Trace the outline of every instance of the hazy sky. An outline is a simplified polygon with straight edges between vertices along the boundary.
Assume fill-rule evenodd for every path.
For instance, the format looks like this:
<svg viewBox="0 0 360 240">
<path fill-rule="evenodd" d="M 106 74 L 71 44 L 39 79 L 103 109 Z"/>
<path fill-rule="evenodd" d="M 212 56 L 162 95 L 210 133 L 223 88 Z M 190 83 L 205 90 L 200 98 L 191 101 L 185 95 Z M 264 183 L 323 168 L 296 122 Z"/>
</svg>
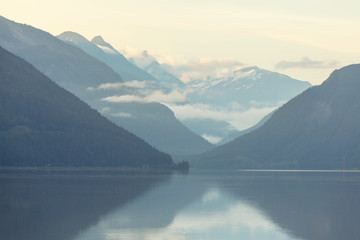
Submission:
<svg viewBox="0 0 360 240">
<path fill-rule="evenodd" d="M 75 31 L 90 39 L 96 35 L 101 35 L 117 49 L 133 48 L 141 50 L 147 50 L 154 55 L 170 61 L 181 62 L 194 58 L 225 59 L 233 59 L 240 62 L 284 73 L 296 78 L 317 84 L 326 79 L 333 69 L 360 62 L 360 0 L 304 0 L 300 1 L 278 0 L 159 0 L 64 0 L 60 1 L 42 0 L 1 0 L 1 15 L 17 22 L 25 23 L 57 35 L 68 30 Z"/>
</svg>

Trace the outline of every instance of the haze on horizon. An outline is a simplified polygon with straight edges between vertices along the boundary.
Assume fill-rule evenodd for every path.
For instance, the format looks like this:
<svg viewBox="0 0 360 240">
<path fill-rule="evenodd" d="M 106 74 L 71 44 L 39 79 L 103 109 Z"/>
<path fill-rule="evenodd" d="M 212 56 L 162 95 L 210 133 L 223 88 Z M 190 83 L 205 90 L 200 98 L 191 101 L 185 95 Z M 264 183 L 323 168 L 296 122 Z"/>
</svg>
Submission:
<svg viewBox="0 0 360 240">
<path fill-rule="evenodd" d="M 283 0 L 267 1 L 263 0 L 247 1 L 226 0 L 221 2 L 213 0 L 174 1 L 157 0 L 153 1 L 141 0 L 68 1 L 45 1 L 3 0 L 1 15 L 15 21 L 31 25 L 56 35 L 68 30 L 77 32 L 90 39 L 97 35 L 101 35 L 116 48 L 120 50 L 129 49 L 146 50 L 157 57 L 161 63 L 165 61 L 176 64 L 197 60 L 208 62 L 214 60 L 236 61 L 283 73 L 295 78 L 317 84 L 325 80 L 334 69 L 350 64 L 360 62 L 360 42 L 360 17 L 358 13 L 360 2 L 353 0 L 332 1 L 318 0 L 296 2 Z"/>
</svg>

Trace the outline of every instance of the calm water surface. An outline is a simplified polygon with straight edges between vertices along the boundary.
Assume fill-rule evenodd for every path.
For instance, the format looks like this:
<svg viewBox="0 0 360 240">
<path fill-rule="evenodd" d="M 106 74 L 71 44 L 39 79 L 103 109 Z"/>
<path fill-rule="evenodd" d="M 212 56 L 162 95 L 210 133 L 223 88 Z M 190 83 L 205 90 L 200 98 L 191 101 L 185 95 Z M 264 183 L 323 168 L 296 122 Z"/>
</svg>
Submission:
<svg viewBox="0 0 360 240">
<path fill-rule="evenodd" d="M 211 239 L 252 239 L 257 240 L 272 239 L 277 240 L 318 239 L 360 239 L 360 172 L 191 172 L 187 175 L 162 173 L 93 171 L 80 172 L 10 171 L 2 170 L 0 174 L 0 239 L 54 239 L 70 240 L 151 239 Z"/>
</svg>

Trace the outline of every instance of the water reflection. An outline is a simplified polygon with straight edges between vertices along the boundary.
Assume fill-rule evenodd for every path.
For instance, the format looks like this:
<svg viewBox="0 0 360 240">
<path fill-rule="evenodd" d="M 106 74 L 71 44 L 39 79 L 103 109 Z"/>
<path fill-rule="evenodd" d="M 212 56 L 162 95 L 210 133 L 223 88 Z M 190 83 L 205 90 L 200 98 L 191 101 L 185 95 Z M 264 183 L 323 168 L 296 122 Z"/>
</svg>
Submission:
<svg viewBox="0 0 360 240">
<path fill-rule="evenodd" d="M 39 177 L 32 175 L 0 175 L 0 239 L 55 239 L 91 240 L 142 239 L 146 240 L 185 239 L 191 240 L 204 239 L 243 239 L 318 240 L 357 239 L 360 234 L 359 226 L 360 218 L 360 173 L 316 172 L 194 172 L 188 175 L 153 175 L 134 173 L 127 173 L 111 175 L 107 174 L 87 175 L 52 174 Z"/>
<path fill-rule="evenodd" d="M 252 173 L 242 174 L 241 181 L 221 181 L 222 186 L 239 199 L 246 199 L 252 203 L 274 222 L 283 229 L 300 239 L 315 240 L 357 239 L 360 233 L 358 225 L 360 221 L 360 172 L 270 172 L 258 173 L 254 172 Z"/>
<path fill-rule="evenodd" d="M 0 171 L 0 239 L 13 240 L 27 239 L 42 240 L 61 240 L 72 239 L 80 232 L 99 222 L 102 216 L 122 206 L 158 184 L 168 179 L 170 175 L 137 173 L 135 178 L 134 173 L 118 172 L 112 172 L 108 171 L 82 172 L 77 171 L 69 172 L 57 171 L 53 172 L 41 171 L 27 171 Z"/>
<path fill-rule="evenodd" d="M 132 202 L 103 217 L 98 224 L 79 235 L 76 240 L 126 239 L 166 239 L 166 235 L 162 236 L 169 225 L 184 208 L 201 197 L 205 190 L 203 183 L 185 175 L 174 175 L 172 179 L 158 187 L 150 190 L 140 198 L 136 199 Z"/>
<path fill-rule="evenodd" d="M 108 215 L 101 219 L 99 223 L 87 231 L 79 235 L 75 240 L 135 239 L 133 240 L 172 239 L 281 239 L 295 239 L 289 235 L 280 227 L 270 220 L 258 209 L 247 202 L 240 200 L 226 191 L 223 191 L 214 179 L 200 178 L 197 176 L 174 176 L 170 183 L 166 186 L 162 186 L 149 192 L 140 199 L 136 200 L 124 208 L 119 209 L 115 212 Z"/>
</svg>

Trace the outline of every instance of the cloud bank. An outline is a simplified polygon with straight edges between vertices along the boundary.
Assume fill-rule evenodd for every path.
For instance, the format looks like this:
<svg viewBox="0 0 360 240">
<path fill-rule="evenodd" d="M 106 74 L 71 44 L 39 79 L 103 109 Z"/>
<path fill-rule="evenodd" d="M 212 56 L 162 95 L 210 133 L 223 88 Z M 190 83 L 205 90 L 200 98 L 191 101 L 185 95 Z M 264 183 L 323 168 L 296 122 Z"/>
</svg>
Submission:
<svg viewBox="0 0 360 240">
<path fill-rule="evenodd" d="M 132 62 L 142 69 L 146 68 L 153 63 L 156 62 L 160 63 L 160 68 L 170 73 L 186 83 L 187 82 L 193 80 L 205 80 L 209 78 L 216 78 L 223 77 L 231 73 L 235 70 L 240 67 L 244 67 L 244 64 L 236 60 L 232 59 L 222 59 L 218 60 L 207 58 L 195 58 L 187 59 L 183 61 L 178 60 L 168 56 L 161 56 L 155 57 L 149 54 L 147 50 L 142 51 L 135 49 L 128 48 L 122 51 L 125 56 Z"/>
<path fill-rule="evenodd" d="M 112 116 L 122 118 L 129 118 L 133 116 L 129 113 L 124 112 L 120 112 L 118 113 L 114 113 L 110 115 Z"/>
<path fill-rule="evenodd" d="M 136 80 L 127 82 L 109 83 L 104 83 L 95 88 L 91 87 L 87 89 L 91 91 L 100 90 L 116 90 L 124 88 L 132 88 L 141 89 L 148 88 L 149 86 L 149 82 L 145 81 L 139 81 Z"/>
<path fill-rule="evenodd" d="M 209 78 L 216 78 L 223 77 L 231 73 L 238 68 L 244 66 L 244 64 L 232 59 L 223 59 L 217 60 L 205 58 L 194 58 L 184 63 L 162 64 L 160 65 L 164 70 L 169 72 L 176 76 L 184 82 L 188 82 L 192 80 L 205 80 Z"/>
<path fill-rule="evenodd" d="M 139 52 L 126 53 L 126 55 L 129 61 L 130 61 L 139 67 L 143 69 L 146 68 L 152 64 L 152 63 L 157 62 L 157 59 L 151 55 L 150 56 L 147 50 L 143 50 L 145 51 Z"/>
<path fill-rule="evenodd" d="M 207 134 L 205 134 L 201 135 L 201 136 L 208 141 L 213 144 L 216 144 L 222 140 L 222 138 L 220 137 L 215 136 Z"/>
<path fill-rule="evenodd" d="M 149 95 L 142 96 L 136 95 L 130 95 L 110 96 L 102 99 L 102 101 L 110 102 L 115 103 L 120 103 L 139 102 L 145 103 L 152 102 L 158 102 L 166 104 L 173 103 L 183 103 L 187 101 L 185 93 L 180 92 L 176 90 L 174 90 L 168 93 L 166 93 L 160 90 L 156 91 L 154 91 L 149 93 Z"/>
<path fill-rule="evenodd" d="M 335 68 L 339 66 L 339 62 L 334 60 L 330 60 L 314 61 L 307 57 L 305 57 L 297 61 L 287 61 L 285 60 L 278 63 L 275 67 L 277 69 L 287 69 L 294 68 L 313 69 L 320 69 Z"/>
<path fill-rule="evenodd" d="M 255 107 L 242 111 L 234 109 L 227 110 L 222 108 L 217 108 L 209 105 L 203 104 L 185 104 L 181 105 L 167 104 L 168 107 L 173 111 L 175 115 L 179 120 L 200 119 L 209 119 L 217 121 L 226 121 L 238 130 L 243 130 L 248 128 L 252 126 L 257 122 L 261 120 L 265 115 L 271 112 L 278 107 L 269 107 L 255 108 Z"/>
</svg>

